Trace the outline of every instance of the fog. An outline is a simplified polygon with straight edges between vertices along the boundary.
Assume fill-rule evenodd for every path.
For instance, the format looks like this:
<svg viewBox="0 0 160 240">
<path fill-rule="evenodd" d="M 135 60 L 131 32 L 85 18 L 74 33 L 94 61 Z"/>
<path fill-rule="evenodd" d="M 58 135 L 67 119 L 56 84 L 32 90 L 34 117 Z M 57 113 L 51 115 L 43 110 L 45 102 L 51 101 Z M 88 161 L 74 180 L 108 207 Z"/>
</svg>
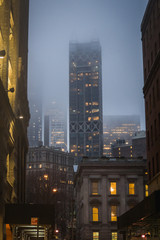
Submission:
<svg viewBox="0 0 160 240">
<path fill-rule="evenodd" d="M 103 115 L 123 115 L 138 114 L 141 118 L 141 126 L 143 130 L 145 125 L 144 119 L 143 80 L 143 68 L 140 25 L 144 14 L 145 8 L 148 0 L 57 0 L 30 0 L 29 35 L 29 53 L 28 66 L 29 94 L 33 91 L 42 96 L 45 108 L 51 100 L 58 101 L 62 108 L 68 109 L 69 99 L 69 41 L 83 42 L 86 41 L 99 40 L 102 48 L 102 76 L 103 98 Z"/>
</svg>

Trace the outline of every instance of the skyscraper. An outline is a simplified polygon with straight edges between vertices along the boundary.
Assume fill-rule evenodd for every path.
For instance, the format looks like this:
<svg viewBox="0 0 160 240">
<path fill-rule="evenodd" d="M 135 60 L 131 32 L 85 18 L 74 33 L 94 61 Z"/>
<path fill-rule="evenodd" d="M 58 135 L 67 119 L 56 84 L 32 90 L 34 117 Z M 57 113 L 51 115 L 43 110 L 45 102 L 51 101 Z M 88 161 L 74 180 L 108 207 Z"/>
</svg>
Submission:
<svg viewBox="0 0 160 240">
<path fill-rule="evenodd" d="M 31 116 L 28 130 L 28 134 L 29 146 L 35 147 L 40 145 L 39 144 L 42 142 L 42 104 L 41 99 L 37 94 L 31 93 L 29 97 L 30 112 Z"/>
<path fill-rule="evenodd" d="M 70 132 L 69 136 L 70 142 L 70 152 L 74 153 L 74 155 L 78 157 L 78 160 L 80 160 L 82 156 L 101 156 L 103 152 L 103 136 L 102 103 L 102 75 L 101 52 L 101 47 L 99 41 L 92 41 L 94 42 L 82 43 L 70 43 L 69 50 L 69 118 Z"/>
<path fill-rule="evenodd" d="M 53 146 L 57 148 L 59 148 L 63 151 L 66 151 L 67 149 L 67 121 L 65 113 L 58 105 L 56 102 L 52 102 L 50 107 L 45 116 L 44 117 L 44 145 L 47 146 Z"/>
</svg>

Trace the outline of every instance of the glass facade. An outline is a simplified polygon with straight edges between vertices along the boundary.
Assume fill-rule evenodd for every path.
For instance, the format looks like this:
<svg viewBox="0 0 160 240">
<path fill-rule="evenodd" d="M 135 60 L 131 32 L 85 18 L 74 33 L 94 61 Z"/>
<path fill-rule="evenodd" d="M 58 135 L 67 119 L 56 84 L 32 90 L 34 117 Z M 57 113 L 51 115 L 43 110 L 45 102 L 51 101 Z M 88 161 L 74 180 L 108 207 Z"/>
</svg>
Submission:
<svg viewBox="0 0 160 240">
<path fill-rule="evenodd" d="M 69 113 L 70 135 L 70 151 L 80 160 L 82 156 L 87 156 L 94 157 L 102 156 L 103 152 L 103 137 L 102 104 L 102 80 L 101 57 L 101 48 L 99 42 L 92 42 L 88 43 L 70 43 L 69 56 Z"/>
</svg>

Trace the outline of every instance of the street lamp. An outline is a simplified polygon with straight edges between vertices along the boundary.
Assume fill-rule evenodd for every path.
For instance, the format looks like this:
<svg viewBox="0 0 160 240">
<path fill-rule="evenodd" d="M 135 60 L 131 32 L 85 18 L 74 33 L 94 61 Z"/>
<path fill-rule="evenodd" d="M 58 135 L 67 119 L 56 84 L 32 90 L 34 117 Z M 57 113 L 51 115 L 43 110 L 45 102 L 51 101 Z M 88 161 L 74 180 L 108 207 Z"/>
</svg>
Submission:
<svg viewBox="0 0 160 240">
<path fill-rule="evenodd" d="M 15 90 L 13 86 L 12 88 L 11 88 L 7 90 L 5 91 L 7 92 L 11 92 L 12 94 Z"/>
<path fill-rule="evenodd" d="M 5 50 L 1 50 L 0 53 L 0 58 L 4 58 L 6 54 Z"/>
</svg>

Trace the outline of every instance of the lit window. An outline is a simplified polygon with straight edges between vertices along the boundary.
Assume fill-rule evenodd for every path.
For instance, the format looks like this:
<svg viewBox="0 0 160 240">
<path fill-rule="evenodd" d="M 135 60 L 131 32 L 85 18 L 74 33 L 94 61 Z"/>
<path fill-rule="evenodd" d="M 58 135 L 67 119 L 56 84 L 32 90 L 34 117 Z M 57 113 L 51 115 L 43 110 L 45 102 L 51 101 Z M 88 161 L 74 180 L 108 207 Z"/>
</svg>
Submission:
<svg viewBox="0 0 160 240">
<path fill-rule="evenodd" d="M 112 240 L 117 240 L 117 232 L 112 232 Z"/>
<path fill-rule="evenodd" d="M 93 232 L 93 240 L 99 240 L 99 232 Z"/>
<path fill-rule="evenodd" d="M 88 121 L 91 121 L 91 117 L 88 117 Z"/>
<path fill-rule="evenodd" d="M 98 182 L 92 182 L 92 195 L 98 195 Z"/>
<path fill-rule="evenodd" d="M 117 194 L 116 191 L 116 182 L 110 182 L 110 194 L 113 195 Z"/>
<path fill-rule="evenodd" d="M 94 221 L 98 221 L 98 207 L 93 207 L 92 210 L 92 220 Z"/>
<path fill-rule="evenodd" d="M 145 185 L 145 195 L 147 198 L 149 194 L 148 189 L 148 185 Z"/>
<path fill-rule="evenodd" d="M 99 119 L 98 115 L 97 117 L 93 117 L 94 122 L 95 121 L 99 120 Z"/>
<path fill-rule="evenodd" d="M 42 168 L 42 164 L 41 165 L 40 163 L 39 168 Z"/>
<path fill-rule="evenodd" d="M 87 101 L 85 104 L 87 107 L 89 105 Z"/>
<path fill-rule="evenodd" d="M 135 183 L 129 183 L 129 195 L 134 195 L 135 193 Z"/>
<path fill-rule="evenodd" d="M 111 221 L 117 221 L 117 206 L 111 206 Z"/>
</svg>

